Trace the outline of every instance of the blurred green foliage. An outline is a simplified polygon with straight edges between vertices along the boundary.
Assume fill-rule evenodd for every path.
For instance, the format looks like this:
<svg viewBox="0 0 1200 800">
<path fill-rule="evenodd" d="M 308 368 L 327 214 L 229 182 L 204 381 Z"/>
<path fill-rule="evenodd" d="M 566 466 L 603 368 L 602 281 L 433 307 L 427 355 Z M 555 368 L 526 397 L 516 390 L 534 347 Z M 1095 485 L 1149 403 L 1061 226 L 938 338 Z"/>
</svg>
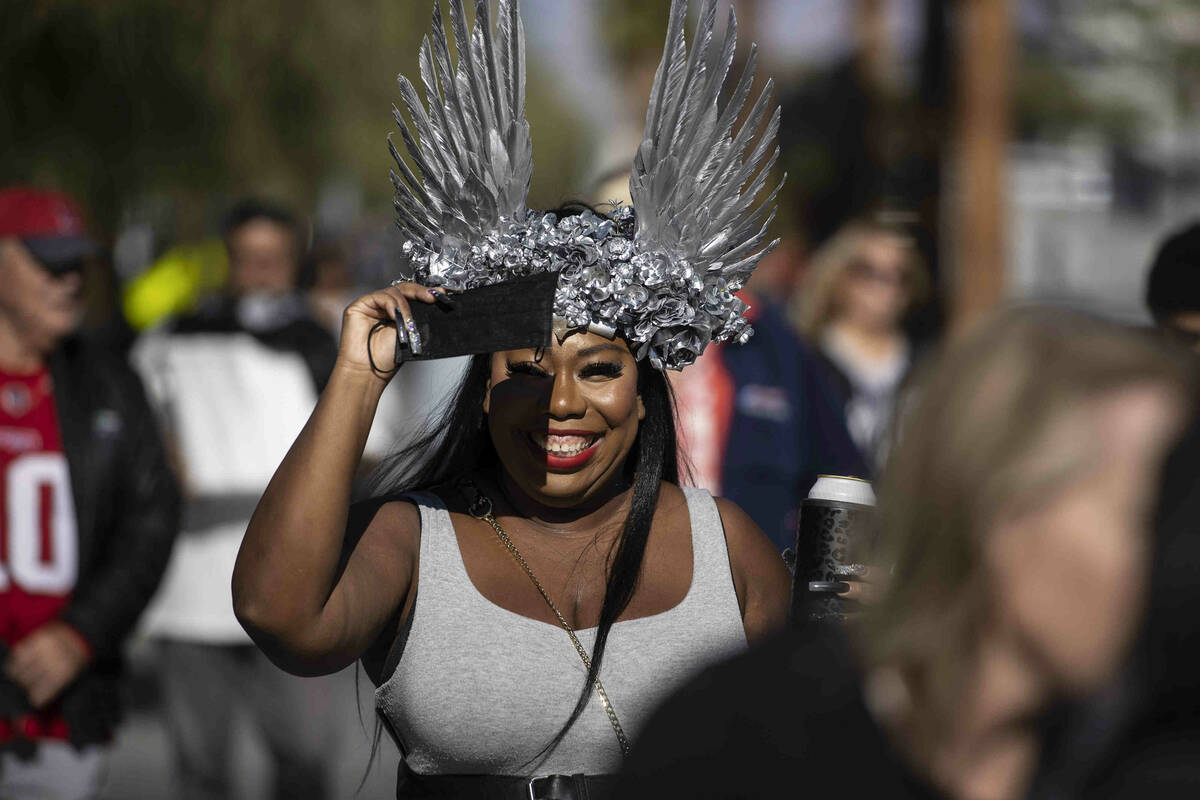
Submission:
<svg viewBox="0 0 1200 800">
<path fill-rule="evenodd" d="M 1159 134 L 1164 125 L 1195 117 L 1200 110 L 1200 0 L 1059 0 L 1049 4 L 1055 38 L 1051 48 L 1020 53 L 1014 88 L 1014 101 L 1019 135 L 1027 139 L 1061 139 L 1081 130 L 1098 133 L 1109 141 L 1134 145 L 1140 138 Z"/>
<path fill-rule="evenodd" d="M 598 17 L 604 42 L 614 66 L 620 68 L 652 59 L 656 61 L 662 54 L 664 33 L 667 28 L 670 6 L 669 2 L 646 2 L 642 0 L 608 0 L 602 4 Z"/>
<path fill-rule="evenodd" d="M 352 4 L 309 0 L 5 0 L 0 13 L 0 183 L 26 182 L 63 188 L 82 198 L 99 224 L 110 231 L 132 210 L 161 205 L 151 215 L 190 236 L 201 234 L 231 197 L 246 193 L 274 195 L 307 212 L 324 181 L 348 179 L 364 189 L 368 210 L 385 211 L 390 191 L 385 137 L 395 129 L 389 110 L 399 97 L 394 80 L 398 73 L 417 75 L 416 48 L 429 25 L 431 0 L 359 0 Z M 529 116 L 534 129 L 537 165 L 532 196 L 557 201 L 580 172 L 580 143 L 569 115 L 535 79 L 529 87 Z"/>
<path fill-rule="evenodd" d="M 349 182 L 363 190 L 367 210 L 386 213 L 390 191 L 385 137 L 395 129 L 389 110 L 398 99 L 395 74 L 417 75 L 416 48 L 428 28 L 432 0 L 359 0 L 352 5 L 318 0 L 5 0 L 0 7 L 0 185 L 18 181 L 62 188 L 82 198 L 102 228 L 111 231 L 132 215 L 185 237 L 203 234 L 231 198 L 246 193 L 269 194 L 309 211 L 326 182 Z M 1021 53 L 1014 81 L 1014 114 L 1020 138 L 1060 139 L 1086 127 L 1119 141 L 1135 138 L 1160 122 L 1136 93 L 1087 78 L 1097 67 L 1129 65 L 1171 83 L 1175 110 L 1187 117 L 1200 108 L 1200 0 L 1056 0 L 1058 47 Z M 549 207 L 586 194 L 587 143 L 574 112 L 561 106 L 551 89 L 556 65 L 536 65 L 531 55 L 528 110 L 536 152 L 530 206 Z M 615 66 L 626 80 L 647 81 L 661 52 L 669 3 L 640 0 L 598 1 L 598 28 Z M 836 180 L 827 144 L 784 153 L 793 189 L 808 181 Z M 811 74 L 793 76 L 794 87 L 813 79 Z"/>
<path fill-rule="evenodd" d="M 1065 139 L 1085 128 L 1099 132 L 1111 141 L 1126 141 L 1136 135 L 1140 115 L 1138 109 L 1122 98 L 1089 92 L 1079 79 L 1053 59 L 1041 54 L 1027 54 L 1022 56 L 1014 77 L 1013 96 L 1016 137 L 1028 141 L 1056 141 Z"/>
</svg>

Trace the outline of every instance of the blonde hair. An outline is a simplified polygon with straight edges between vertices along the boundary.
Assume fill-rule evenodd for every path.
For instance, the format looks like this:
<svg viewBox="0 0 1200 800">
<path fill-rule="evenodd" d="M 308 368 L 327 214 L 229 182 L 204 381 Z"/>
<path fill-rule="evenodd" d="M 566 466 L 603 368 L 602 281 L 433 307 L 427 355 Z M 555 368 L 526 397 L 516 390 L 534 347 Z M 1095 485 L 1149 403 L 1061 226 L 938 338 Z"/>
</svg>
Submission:
<svg viewBox="0 0 1200 800">
<path fill-rule="evenodd" d="M 953 719 L 976 651 L 977 636 L 991 610 L 982 543 L 992 524 L 1007 508 L 1032 506 L 1070 484 L 1095 457 L 1095 437 L 1075 437 L 1065 447 L 1057 440 L 1064 420 L 1085 410 L 1103 394 L 1141 384 L 1156 384 L 1186 400 L 1192 387 L 1191 363 L 1147 334 L 1079 314 L 1044 307 L 1003 312 L 944 350 L 918 377 L 910 408 L 898 418 L 901 428 L 879 489 L 881 543 L 878 562 L 894 569 L 884 598 L 864 615 L 854 632 L 866 670 L 896 670 L 905 680 L 921 712 L 905 720 L 906 746 L 923 761 Z"/>
<path fill-rule="evenodd" d="M 923 260 L 901 231 L 891 226 L 871 221 L 860 220 L 846 224 L 813 255 L 800 288 L 790 303 L 790 314 L 794 325 L 809 341 L 817 341 L 837 314 L 840 291 L 849 268 L 860 259 L 868 243 L 875 238 L 884 236 L 899 240 L 905 252 L 905 269 L 909 282 L 909 308 L 926 300 L 930 290 L 930 280 Z"/>
</svg>

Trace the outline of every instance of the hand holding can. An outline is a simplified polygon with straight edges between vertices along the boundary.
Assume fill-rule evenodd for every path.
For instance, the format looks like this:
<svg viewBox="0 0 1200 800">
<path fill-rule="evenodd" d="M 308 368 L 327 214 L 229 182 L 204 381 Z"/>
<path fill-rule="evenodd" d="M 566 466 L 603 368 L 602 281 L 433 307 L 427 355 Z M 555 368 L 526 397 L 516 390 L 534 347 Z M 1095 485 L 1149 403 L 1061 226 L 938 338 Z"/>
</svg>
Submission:
<svg viewBox="0 0 1200 800">
<path fill-rule="evenodd" d="M 819 477 L 801 506 L 796 542 L 796 567 L 793 586 L 792 615 L 794 619 L 841 620 L 851 610 L 848 606 L 854 600 L 865 600 L 870 588 L 869 569 L 857 561 L 873 545 L 875 497 L 870 482 L 856 478 L 824 475 Z M 856 579 L 852 586 L 849 579 Z"/>
</svg>

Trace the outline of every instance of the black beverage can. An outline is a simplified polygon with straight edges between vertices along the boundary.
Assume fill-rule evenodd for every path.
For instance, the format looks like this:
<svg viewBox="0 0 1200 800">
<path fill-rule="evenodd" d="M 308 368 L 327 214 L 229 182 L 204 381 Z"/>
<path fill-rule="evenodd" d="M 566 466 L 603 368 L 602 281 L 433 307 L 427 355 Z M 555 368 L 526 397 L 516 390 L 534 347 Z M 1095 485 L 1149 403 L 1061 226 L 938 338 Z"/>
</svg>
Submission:
<svg viewBox="0 0 1200 800">
<path fill-rule="evenodd" d="M 838 593 L 844 586 L 845 569 L 852 567 L 865 555 L 873 543 L 875 495 L 869 481 L 852 477 L 821 475 L 801 505 L 797 528 L 795 549 L 796 557 L 792 593 L 792 619 L 841 620 L 847 611 L 847 602 Z"/>
</svg>

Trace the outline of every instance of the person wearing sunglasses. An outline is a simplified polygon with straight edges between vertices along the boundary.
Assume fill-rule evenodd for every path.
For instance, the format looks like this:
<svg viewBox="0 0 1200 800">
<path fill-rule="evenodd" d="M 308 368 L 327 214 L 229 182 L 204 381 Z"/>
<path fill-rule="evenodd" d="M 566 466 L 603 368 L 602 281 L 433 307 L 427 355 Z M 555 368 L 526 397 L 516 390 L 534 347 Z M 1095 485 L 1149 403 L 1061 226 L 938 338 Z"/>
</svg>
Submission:
<svg viewBox="0 0 1200 800">
<path fill-rule="evenodd" d="M 77 334 L 83 314 L 83 265 L 101 250 L 87 232 L 78 206 L 65 194 L 21 187 L 0 189 L 0 743 L 0 797 L 91 798 L 100 788 L 118 716 L 122 645 L 157 586 L 169 555 L 178 523 L 179 497 L 138 378 L 125 363 Z"/>
<path fill-rule="evenodd" d="M 846 226 L 815 254 L 793 304 L 794 320 L 802 335 L 812 344 L 844 404 L 847 428 L 869 466 L 877 470 L 882 466 L 898 392 L 914 361 L 914 348 L 903 326 L 907 314 L 927 296 L 929 279 L 910 241 L 900 230 L 872 221 L 857 221 Z"/>
<path fill-rule="evenodd" d="M 228 589 L 233 563 L 253 505 L 277 461 L 315 404 L 316 394 L 327 382 L 336 352 L 335 340 L 312 316 L 297 287 L 305 239 L 303 221 L 287 207 L 268 200 L 245 197 L 227 211 L 221 229 L 229 264 L 225 291 L 143 336 L 131 356 L 147 387 L 185 489 L 184 522 L 161 588 L 147 610 L 143 630 L 155 647 L 173 774 L 173 796 L 182 800 L 216 800 L 237 794 L 240 778 L 229 757 L 238 715 L 250 722 L 250 736 L 266 750 L 271 768 L 273 795 L 294 800 L 323 800 L 333 795 L 336 725 L 326 698 L 337 691 L 337 678 L 303 682 L 276 669 L 252 646 L 234 616 Z"/>
</svg>

